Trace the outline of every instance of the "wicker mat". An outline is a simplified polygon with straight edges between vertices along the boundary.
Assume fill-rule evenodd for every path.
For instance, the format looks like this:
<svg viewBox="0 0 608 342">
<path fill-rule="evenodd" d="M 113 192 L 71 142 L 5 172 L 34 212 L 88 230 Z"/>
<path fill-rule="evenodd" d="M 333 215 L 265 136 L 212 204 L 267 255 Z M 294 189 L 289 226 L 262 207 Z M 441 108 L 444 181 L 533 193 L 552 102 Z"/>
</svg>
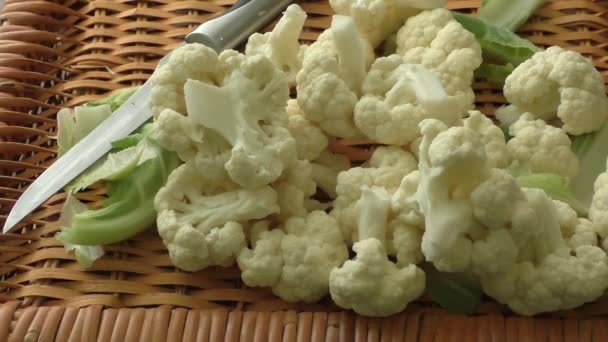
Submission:
<svg viewBox="0 0 608 342">
<path fill-rule="evenodd" d="M 468 317 L 451 315 L 424 299 L 410 305 L 406 312 L 387 319 L 369 319 L 339 310 L 329 301 L 311 305 L 294 305 L 280 301 L 267 290 L 246 288 L 241 284 L 239 270 L 214 268 L 193 274 L 181 272 L 172 267 L 165 248 L 153 229 L 123 244 L 107 247 L 108 253 L 91 270 L 83 271 L 52 235 L 58 230 L 57 216 L 65 196 L 58 193 L 27 219 L 16 234 L 0 235 L 0 341 L 340 341 L 608 341 L 607 304 L 601 300 L 573 311 L 532 318 L 514 316 L 502 306 L 492 302 L 485 303 L 479 313 Z M 0 225 L 22 190 L 54 160 L 56 148 L 52 138 L 56 128 L 54 116 L 61 107 L 78 105 L 124 87 L 140 84 L 147 79 L 162 56 L 180 43 L 183 36 L 200 23 L 225 10 L 234 0 L 173 1 L 169 0 L 31 0 L 6 0 L 1 16 L 0 37 Z M 604 77 L 608 78 L 608 1 L 576 0 L 550 0 L 520 32 L 540 46 L 559 45 L 591 56 Z M 332 11 L 326 0 L 298 1 L 309 14 L 302 40 L 313 41 L 330 23 Z M 476 83 L 478 105 L 486 114 L 505 101 L 499 89 L 487 83 Z M 450 0 L 449 8 L 468 12 L 478 7 L 481 0 Z M 83 194 L 81 198 L 95 204 L 103 200 L 104 188 L 98 188 Z M 370 154 L 362 150 L 359 160 Z M 340 145 L 344 150 L 358 147 Z"/>
</svg>

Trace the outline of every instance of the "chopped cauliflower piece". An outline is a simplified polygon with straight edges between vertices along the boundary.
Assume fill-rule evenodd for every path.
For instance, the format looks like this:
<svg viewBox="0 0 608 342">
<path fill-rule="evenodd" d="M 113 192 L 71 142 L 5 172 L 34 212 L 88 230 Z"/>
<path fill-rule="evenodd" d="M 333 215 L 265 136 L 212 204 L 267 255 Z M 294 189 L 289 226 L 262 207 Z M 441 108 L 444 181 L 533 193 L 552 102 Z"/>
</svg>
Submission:
<svg viewBox="0 0 608 342">
<path fill-rule="evenodd" d="M 513 137 L 507 144 L 507 148 L 513 159 L 518 162 L 520 166 L 530 170 L 535 173 L 551 173 L 560 175 L 571 179 L 578 173 L 579 163 L 578 158 L 571 148 L 572 142 L 566 133 L 560 129 L 547 124 L 543 120 L 535 119 L 530 113 L 526 113 L 508 129 Z"/>
<path fill-rule="evenodd" d="M 556 46 L 552 46 L 547 49 L 536 53 L 533 57 L 518 66 L 506 79 L 504 89 L 504 94 L 508 101 L 514 105 L 520 113 L 528 112 L 540 119 L 548 121 L 557 116 L 563 123 L 562 129 L 568 134 L 579 135 L 599 130 L 608 118 L 608 99 L 605 92 L 604 80 L 602 76 L 590 60 L 579 53 Z"/>
<path fill-rule="evenodd" d="M 457 97 L 459 106 L 453 108 L 454 112 L 463 116 L 473 108 L 475 95 L 471 86 L 474 76 L 474 71 L 482 64 L 482 57 L 481 48 L 474 35 L 461 26 L 447 9 L 436 9 L 423 12 L 408 19 L 406 23 L 399 31 L 397 37 L 397 53 L 404 57 L 405 63 L 421 64 L 436 75 L 440 80 L 448 95 Z"/>
<path fill-rule="evenodd" d="M 250 36 L 246 47 L 245 54 L 249 56 L 258 55 L 263 55 L 271 59 L 274 64 L 285 73 L 290 86 L 295 86 L 295 82 L 296 76 L 302 66 L 302 59 L 307 47 L 306 45 L 300 45 L 299 38 L 304 26 L 307 16 L 306 12 L 297 4 L 291 4 L 285 11 L 283 15 L 271 32 L 265 33 L 255 33 Z"/>
</svg>

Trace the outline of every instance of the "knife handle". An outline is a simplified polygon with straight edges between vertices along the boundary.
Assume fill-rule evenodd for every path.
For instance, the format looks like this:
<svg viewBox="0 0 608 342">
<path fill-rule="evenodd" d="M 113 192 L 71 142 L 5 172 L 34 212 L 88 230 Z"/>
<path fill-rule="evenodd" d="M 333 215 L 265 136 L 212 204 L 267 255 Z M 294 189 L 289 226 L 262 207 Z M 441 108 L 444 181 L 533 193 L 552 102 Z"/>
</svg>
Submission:
<svg viewBox="0 0 608 342">
<path fill-rule="evenodd" d="M 185 39 L 186 43 L 201 43 L 219 52 L 226 49 L 232 49 L 238 47 L 241 43 L 246 41 L 250 35 L 261 29 L 279 15 L 293 0 L 240 0 L 233 7 L 223 14 L 201 25 L 191 33 L 187 35 Z"/>
</svg>

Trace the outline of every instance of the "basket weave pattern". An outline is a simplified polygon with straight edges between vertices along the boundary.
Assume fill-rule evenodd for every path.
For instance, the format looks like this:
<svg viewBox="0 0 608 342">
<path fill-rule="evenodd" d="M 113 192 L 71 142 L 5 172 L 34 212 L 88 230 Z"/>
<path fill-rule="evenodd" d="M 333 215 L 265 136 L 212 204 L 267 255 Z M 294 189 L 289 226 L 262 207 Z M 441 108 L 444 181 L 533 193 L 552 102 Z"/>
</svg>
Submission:
<svg viewBox="0 0 608 342">
<path fill-rule="evenodd" d="M 608 341 L 608 326 L 597 316 L 608 312 L 600 301 L 574 311 L 559 313 L 545 319 L 511 317 L 502 305 L 486 302 L 478 316 L 467 318 L 448 314 L 423 299 L 411 305 L 405 313 L 383 320 L 362 318 L 340 310 L 329 301 L 312 305 L 290 304 L 283 302 L 264 289 L 243 288 L 238 268 L 215 268 L 192 274 L 178 271 L 172 266 L 161 240 L 153 229 L 127 242 L 107 248 L 108 254 L 84 272 L 53 236 L 58 231 L 57 218 L 65 196 L 58 193 L 22 223 L 22 229 L 14 234 L 0 235 L 0 304 L 0 334 L 0 342 L 8 337 L 21 342 L 25 337 L 81 341 L 132 340 L 187 341 L 198 339 L 261 341 L 265 340 L 334 341 L 358 338 L 387 341 L 419 341 L 458 337 L 455 341 L 496 338 L 500 341 L 518 337 L 574 339 Z M 149 0 L 54 1 L 7 0 L 1 15 L 0 38 L 0 225 L 23 189 L 55 159 L 55 114 L 62 107 L 79 105 L 124 87 L 142 84 L 153 71 L 158 60 L 181 42 L 184 36 L 200 23 L 225 10 L 235 0 L 207 0 L 193 1 Z M 608 80 L 608 1 L 574 0 L 552 0 L 519 32 L 540 46 L 557 45 L 578 51 L 592 58 L 604 77 Z M 302 40 L 312 41 L 330 24 L 332 11 L 326 0 L 298 1 L 309 14 Z M 505 101 L 499 88 L 487 83 L 476 83 L 478 107 L 488 114 Z M 447 7 L 468 12 L 478 7 L 480 0 L 450 0 Z M 95 207 L 103 200 L 104 188 L 97 188 L 78 196 Z M 587 321 L 571 317 L 597 317 Z M 353 148 L 339 145 L 335 149 Z"/>
</svg>

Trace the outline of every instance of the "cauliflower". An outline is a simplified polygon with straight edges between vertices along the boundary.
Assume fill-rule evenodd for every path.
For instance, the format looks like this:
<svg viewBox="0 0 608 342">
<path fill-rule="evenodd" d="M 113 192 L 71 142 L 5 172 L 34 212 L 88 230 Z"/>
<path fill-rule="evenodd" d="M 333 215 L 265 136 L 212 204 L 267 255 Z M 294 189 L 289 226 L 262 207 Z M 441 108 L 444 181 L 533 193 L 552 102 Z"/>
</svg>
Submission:
<svg viewBox="0 0 608 342">
<path fill-rule="evenodd" d="M 307 119 L 319 125 L 327 134 L 343 138 L 359 138 L 363 136 L 354 123 L 353 112 L 361 92 L 361 85 L 368 69 L 375 57 L 374 52 L 368 42 L 361 38 L 351 18 L 342 16 L 334 16 L 331 28 L 323 32 L 315 43 L 308 48 L 303 59 L 303 67 L 297 76 L 297 84 L 298 102 Z"/>
<path fill-rule="evenodd" d="M 273 185 L 277 192 L 278 196 L 278 203 L 280 210 L 278 217 L 279 221 L 283 222 L 289 218 L 294 217 L 305 217 L 308 213 L 307 207 L 309 198 L 316 193 L 316 185 L 312 175 L 312 166 L 308 161 L 298 160 L 293 167 L 287 169 L 284 173 Z"/>
<path fill-rule="evenodd" d="M 557 116 L 563 123 L 562 129 L 567 133 L 574 135 L 579 135 L 599 130 L 608 117 L 608 98 L 606 97 L 603 77 L 595 68 L 591 60 L 574 51 L 566 50 L 557 46 L 552 46 L 545 50 L 537 53 L 531 58 L 518 66 L 505 81 L 504 94 L 508 101 L 514 105 L 520 113 L 529 112 L 538 118 L 547 121 Z"/>
<path fill-rule="evenodd" d="M 595 224 L 598 233 L 603 240 L 602 243 L 604 248 L 608 250 L 608 232 L 608 172 L 604 172 L 598 176 L 594 184 L 594 192 L 589 211 L 589 220 Z"/>
<path fill-rule="evenodd" d="M 368 316 L 386 316 L 400 312 L 406 308 L 407 304 L 421 295 L 425 287 L 425 273 L 412 263 L 400 268 L 388 259 L 385 244 L 385 239 L 390 209 L 390 197 L 387 191 L 383 188 L 363 186 L 361 197 L 357 203 L 358 211 L 358 240 L 353 247 L 357 258 L 345 262 L 341 267 L 332 270 L 329 279 L 330 293 L 335 303 L 344 308 L 352 308 L 355 312 Z"/>
<path fill-rule="evenodd" d="M 237 260 L 242 272 L 242 279 L 248 286 L 267 286 L 272 287 L 273 292 L 281 298 L 289 302 L 316 302 L 328 293 L 330 271 L 348 259 L 348 250 L 343 240 L 337 221 L 323 211 L 313 211 L 305 217 L 296 217 L 288 219 L 282 228 L 263 232 L 259 234 L 257 240 L 253 242 L 253 249 L 245 248 L 240 252 Z"/>
<path fill-rule="evenodd" d="M 337 180 L 339 173 L 350 169 L 351 165 L 350 160 L 345 156 L 327 151 L 323 151 L 312 163 L 312 176 L 318 187 L 322 189 L 331 199 L 335 199 L 337 195 L 336 190 L 337 184 Z"/>
<path fill-rule="evenodd" d="M 224 166 L 229 161 L 230 155 L 230 147 L 228 143 L 214 132 L 199 125 L 193 125 L 189 118 L 171 109 L 165 109 L 155 122 L 157 139 L 160 145 L 167 150 L 175 152 L 181 160 L 195 165 L 195 169 L 204 170 L 207 177 L 214 180 L 214 182 L 222 182 L 229 177 Z"/>
<path fill-rule="evenodd" d="M 397 53 L 403 57 L 406 63 L 421 64 L 437 76 L 440 80 L 448 95 L 455 96 L 457 105 L 453 109 L 453 113 L 463 115 L 473 107 L 475 95 L 471 87 L 474 76 L 474 71 L 482 64 L 482 56 L 481 49 L 474 35 L 462 27 L 452 16 L 449 10 L 442 9 L 428 10 L 408 19 L 406 23 L 399 31 L 397 37 Z"/>
<path fill-rule="evenodd" d="M 277 67 L 285 72 L 288 82 L 290 86 L 295 86 L 295 82 L 296 76 L 302 66 L 302 59 L 307 47 L 306 45 L 300 45 L 299 38 L 308 14 L 299 6 L 294 4 L 288 7 L 272 31 L 267 33 L 255 33 L 250 36 L 246 47 L 245 54 L 249 56 L 258 55 L 263 55 L 271 59 Z"/>
<path fill-rule="evenodd" d="M 285 105 L 289 97 L 289 90 L 284 75 L 268 58 L 261 56 L 246 57 L 235 53 L 222 53 L 220 59 L 230 66 L 230 70 L 221 81 L 219 86 L 190 79 L 185 83 L 184 89 L 189 120 L 194 124 L 203 126 L 219 134 L 232 147 L 230 158 L 225 165 L 226 170 L 231 179 L 243 187 L 253 189 L 274 182 L 295 160 L 296 148 L 295 141 L 287 128 L 287 117 Z"/>
<path fill-rule="evenodd" d="M 472 271 L 479 274 L 495 272 L 514 263 L 520 246 L 524 243 L 534 229 L 536 222 L 534 212 L 530 210 L 521 189 L 514 178 L 503 170 L 491 168 L 486 156 L 481 134 L 466 127 L 448 127 L 436 120 L 429 119 L 422 122 L 421 127 L 423 138 L 420 149 L 420 185 L 417 190 L 416 197 L 420 210 L 424 214 L 425 230 L 422 240 L 421 248 L 427 260 L 433 263 L 438 270 L 447 272 Z"/>
<path fill-rule="evenodd" d="M 193 79 L 211 84 L 223 78 L 226 69 L 218 55 L 213 49 L 201 44 L 195 43 L 185 45 L 173 51 L 170 55 L 166 63 L 159 67 L 151 78 L 152 86 L 150 91 L 149 104 L 154 117 L 156 120 L 165 109 L 170 109 L 186 116 L 186 105 L 184 95 L 184 85 L 189 79 Z"/>
<path fill-rule="evenodd" d="M 486 156 L 489 167 L 496 168 L 504 168 L 508 166 L 510 162 L 510 158 L 503 131 L 493 123 L 491 119 L 487 117 L 479 111 L 470 111 L 468 117 L 464 121 L 464 126 L 481 134 L 482 141 L 486 154 Z"/>
<path fill-rule="evenodd" d="M 513 137 L 507 144 L 507 148 L 510 154 L 519 165 L 535 173 L 551 173 L 560 175 L 569 178 L 576 176 L 579 166 L 578 158 L 571 148 L 571 141 L 565 132 L 555 127 L 548 125 L 542 120 L 533 118 L 532 114 L 526 113 L 509 128 L 509 132 Z"/>
<path fill-rule="evenodd" d="M 409 264 L 416 264 L 424 259 L 421 249 L 424 221 L 424 217 L 421 212 L 415 197 L 420 181 L 420 172 L 417 170 L 410 173 L 403 178 L 399 187 L 395 193 L 391 196 L 391 214 L 388 229 L 387 244 L 389 255 L 395 255 L 397 259 L 397 265 L 401 266 Z"/>
<path fill-rule="evenodd" d="M 389 146 L 387 147 L 379 147 L 374 153 L 368 163 L 362 167 L 356 167 L 340 173 L 338 176 L 336 190 L 337 196 L 334 202 L 334 208 L 331 213 L 339 221 L 345 237 L 347 241 L 353 242 L 358 240 L 357 235 L 357 213 L 356 204 L 362 195 L 361 186 L 373 186 L 385 188 L 392 195 L 399 187 L 402 179 L 408 174 L 416 169 L 416 161 L 412 155 L 401 148 L 396 146 Z"/>
<path fill-rule="evenodd" d="M 336 13 L 353 17 L 357 27 L 364 37 L 369 40 L 374 47 L 378 46 L 401 27 L 407 18 L 418 13 L 422 10 L 443 7 L 447 0 L 409 0 L 405 1 L 401 0 L 330 0 L 330 4 Z"/>
<path fill-rule="evenodd" d="M 245 237 L 240 222 L 255 219 L 261 219 L 278 211 L 276 192 L 268 186 L 252 190 L 239 189 L 235 184 L 229 182 L 217 183 L 198 170 L 193 165 L 186 163 L 172 172 L 165 186 L 159 190 L 154 201 L 155 208 L 158 213 L 157 220 L 158 231 L 168 249 L 170 258 L 175 266 L 187 271 L 197 271 L 213 265 L 228 267 L 234 263 L 234 256 L 245 246 Z"/>
<path fill-rule="evenodd" d="M 418 125 L 424 118 L 434 118 L 442 121 L 447 125 L 451 126 L 459 123 L 462 115 L 453 109 L 459 107 L 456 98 L 447 95 L 440 81 L 437 77 L 422 66 L 404 63 L 402 58 L 398 55 L 380 58 L 375 61 L 363 83 L 363 96 L 356 105 L 354 115 L 356 125 L 366 136 L 379 143 L 404 146 L 420 136 Z"/>
<path fill-rule="evenodd" d="M 298 104 L 297 100 L 288 100 L 286 109 L 289 119 L 288 128 L 296 143 L 297 155 L 298 159 L 307 160 L 311 161 L 317 158 L 329 145 L 329 140 L 322 130 L 312 123 L 305 117 Z"/>
<path fill-rule="evenodd" d="M 243 248 L 238 254 L 237 262 L 241 270 L 241 277 L 245 284 L 252 287 L 269 287 L 277 284 L 280 280 L 283 263 L 281 251 L 281 244 L 282 240 L 285 235 L 283 231 L 279 229 L 270 230 L 270 221 L 258 221 L 250 228 L 251 232 L 251 248 Z"/>
<path fill-rule="evenodd" d="M 554 199 L 554 203 L 557 213 L 562 235 L 565 240 L 567 245 L 572 249 L 575 249 L 580 246 L 585 245 L 597 246 L 598 242 L 597 226 L 585 218 L 577 218 L 577 212 L 566 203 Z"/>
<path fill-rule="evenodd" d="M 608 258 L 603 250 L 591 244 L 592 240 L 584 238 L 575 243 L 570 239 L 570 248 L 562 232 L 573 228 L 560 227 L 560 221 L 573 221 L 569 219 L 564 220 L 564 215 L 558 214 L 558 206 L 540 189 L 523 189 L 526 197 L 539 218 L 538 226 L 533 236 L 518 257 L 518 262 L 498 272 L 481 276 L 481 281 L 484 291 L 498 301 L 506 304 L 517 313 L 524 315 L 533 315 L 538 313 L 570 309 L 594 300 L 601 296 L 608 286 Z M 580 235 L 579 231 L 586 230 L 587 222 L 579 222 L 574 235 Z"/>
</svg>

